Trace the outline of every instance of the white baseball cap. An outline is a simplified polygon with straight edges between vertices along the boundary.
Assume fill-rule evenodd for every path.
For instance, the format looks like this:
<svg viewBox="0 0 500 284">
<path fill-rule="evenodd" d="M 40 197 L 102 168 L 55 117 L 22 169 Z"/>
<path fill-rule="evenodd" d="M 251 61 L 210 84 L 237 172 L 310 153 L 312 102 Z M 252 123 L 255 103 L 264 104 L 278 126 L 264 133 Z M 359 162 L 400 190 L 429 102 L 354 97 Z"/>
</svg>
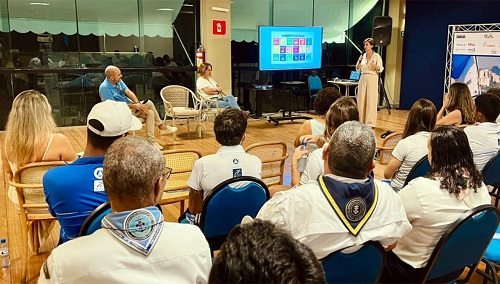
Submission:
<svg viewBox="0 0 500 284">
<path fill-rule="evenodd" d="M 91 131 L 100 136 L 107 137 L 113 137 L 122 135 L 132 130 L 138 130 L 142 128 L 142 123 L 137 117 L 133 116 L 129 108 L 125 102 L 120 102 L 109 100 L 94 105 L 90 112 L 87 119 L 87 126 Z M 103 129 L 99 130 L 89 124 L 92 119 L 99 121 L 103 125 Z"/>
</svg>

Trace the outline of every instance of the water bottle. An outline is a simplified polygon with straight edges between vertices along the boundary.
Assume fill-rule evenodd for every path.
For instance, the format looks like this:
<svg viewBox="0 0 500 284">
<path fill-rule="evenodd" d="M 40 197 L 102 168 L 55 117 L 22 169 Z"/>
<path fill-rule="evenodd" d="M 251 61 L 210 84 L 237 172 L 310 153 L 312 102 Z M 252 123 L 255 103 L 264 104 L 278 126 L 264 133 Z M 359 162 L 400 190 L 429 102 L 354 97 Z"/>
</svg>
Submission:
<svg viewBox="0 0 500 284">
<path fill-rule="evenodd" d="M 2 238 L 0 241 L 0 253 L 2 261 L 2 269 L 6 269 L 10 266 L 10 262 L 8 246 L 7 247 L 6 239 Z"/>
<path fill-rule="evenodd" d="M 303 173 L 305 169 L 307 161 L 307 155 L 305 154 L 299 159 L 298 164 L 298 169 L 300 173 Z M 301 143 L 300 150 L 303 151 L 307 150 L 307 142 L 305 141 Z"/>
</svg>

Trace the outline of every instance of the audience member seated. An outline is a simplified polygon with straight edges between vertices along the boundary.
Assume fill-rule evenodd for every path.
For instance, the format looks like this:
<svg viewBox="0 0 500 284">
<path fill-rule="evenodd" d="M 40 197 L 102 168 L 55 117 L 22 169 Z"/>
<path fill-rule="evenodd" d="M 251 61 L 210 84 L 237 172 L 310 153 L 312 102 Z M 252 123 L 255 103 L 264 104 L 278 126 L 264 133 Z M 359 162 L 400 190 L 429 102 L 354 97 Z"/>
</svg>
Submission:
<svg viewBox="0 0 500 284">
<path fill-rule="evenodd" d="M 278 227 L 286 230 L 296 239 L 310 247 L 318 259 L 322 259 L 331 253 L 349 247 L 361 245 L 369 240 L 378 241 L 386 248 L 390 248 L 404 235 L 412 229 L 408 221 L 400 199 L 391 187 L 387 184 L 368 176 L 375 166 L 374 156 L 376 145 L 375 138 L 371 128 L 357 121 L 347 121 L 336 129 L 323 153 L 325 175 L 321 175 L 317 180 L 310 180 L 307 184 L 296 187 L 289 190 L 276 193 L 261 209 L 256 218 L 270 221 Z"/>
<path fill-rule="evenodd" d="M 2 147 L 2 160 L 4 172 L 11 176 L 15 174 L 18 168 L 30 163 L 48 161 L 72 161 L 76 159 L 76 154 L 67 137 L 62 134 L 56 133 L 56 124 L 52 115 L 52 109 L 46 97 L 36 90 L 27 90 L 17 95 L 13 102 L 8 118 Z M 38 238 L 38 243 L 43 244 L 46 239 L 49 235 L 52 227 L 53 221 L 42 221 L 37 229 L 33 230 L 32 223 L 28 228 L 28 240 L 30 245 Z M 15 205 L 19 209 L 19 202 L 17 192 L 15 188 L 10 186 L 8 190 L 8 197 Z M 38 235 L 34 234 L 38 230 Z"/>
<path fill-rule="evenodd" d="M 481 205 L 490 204 L 491 198 L 479 172 L 474 164 L 473 157 L 466 135 L 463 131 L 453 126 L 441 126 L 432 131 L 429 141 L 429 151 L 428 158 L 432 169 L 426 177 L 420 177 L 413 180 L 398 193 L 406 211 L 407 216 L 413 227 L 412 231 L 402 238 L 395 249 L 389 253 L 386 267 L 381 279 L 381 283 L 416 283 L 422 277 L 422 273 L 437 243 L 448 227 L 469 210 Z"/>
<path fill-rule="evenodd" d="M 472 124 L 475 122 L 474 113 L 474 106 L 469 88 L 465 83 L 459 82 L 455 82 L 450 86 L 449 93 L 445 95 L 443 105 L 437 115 L 437 120 L 436 125 L 451 125 Z"/>
<path fill-rule="evenodd" d="M 56 124 L 52 115 L 52 109 L 46 97 L 36 90 L 28 90 L 20 93 L 14 100 L 12 107 L 8 117 L 5 136 L 2 147 L 2 159 L 4 170 L 8 175 L 14 175 L 18 168 L 33 162 L 52 161 L 72 161 L 76 159 L 76 154 L 67 137 L 62 134 L 56 132 Z M 17 194 L 15 188 L 9 187 L 8 196 L 11 201 L 17 205 L 19 204 Z"/>
<path fill-rule="evenodd" d="M 105 70 L 106 80 L 100 85 L 99 92 L 102 101 L 110 100 L 123 102 L 127 103 L 133 114 L 146 122 L 146 126 L 148 139 L 153 142 L 155 146 L 161 150 L 164 147 L 155 141 L 155 126 L 158 126 L 160 133 L 172 133 L 178 130 L 176 127 L 171 127 L 164 124 L 159 115 L 153 103 L 149 100 L 145 103 L 140 103 L 136 95 L 125 85 L 125 83 L 121 80 L 122 76 L 120 69 L 118 67 L 110 65 Z"/>
<path fill-rule="evenodd" d="M 490 88 L 487 92 L 487 93 L 496 95 L 496 96 L 500 98 L 500 87 L 492 87 L 494 88 Z M 499 115 L 496 120 L 497 123 L 500 123 L 500 115 Z"/>
<path fill-rule="evenodd" d="M 57 218 L 61 226 L 60 235 L 60 243 L 79 237 L 79 230 L 87 216 L 97 207 L 109 199 L 104 191 L 102 180 L 102 168 L 105 153 L 111 144 L 116 140 L 126 135 L 128 131 L 142 129 L 142 124 L 139 119 L 133 116 L 125 103 L 108 100 L 97 104 L 93 107 L 88 116 L 87 127 L 87 143 L 83 156 L 70 164 L 49 170 L 43 177 L 44 190 L 50 213 Z"/>
<path fill-rule="evenodd" d="M 328 141 L 337 128 L 346 121 L 359 121 L 359 113 L 356 104 L 352 98 L 348 97 L 341 97 L 331 105 L 326 116 L 326 125 L 323 137 L 325 141 Z M 306 184 L 311 180 L 317 180 L 318 177 L 324 173 L 323 151 L 329 143 L 325 143 L 325 145 L 320 149 L 315 150 L 308 156 L 306 166 L 304 172 L 301 174 L 298 169 L 297 165 L 304 152 L 297 148 L 292 157 L 292 185 L 301 185 Z M 302 139 L 311 143 L 318 141 L 317 136 L 304 136 Z"/>
<path fill-rule="evenodd" d="M 475 115 L 477 123 L 476 125 L 466 127 L 464 130 L 467 136 L 473 155 L 475 164 L 480 172 L 486 164 L 500 149 L 500 124 L 497 123 L 496 120 L 500 113 L 500 98 L 492 94 L 480 94 L 475 100 L 475 104 L 476 108 Z"/>
<path fill-rule="evenodd" d="M 207 99 L 217 98 L 219 108 L 233 108 L 240 109 L 235 97 L 229 95 L 225 95 L 222 93 L 222 89 L 212 77 L 211 75 L 212 71 L 212 64 L 205 62 L 198 67 L 198 78 L 196 84 L 197 89 L 201 96 Z M 212 102 L 210 106 L 215 107 L 217 103 Z M 245 115 L 248 116 L 250 112 L 244 111 Z"/>
<path fill-rule="evenodd" d="M 261 179 L 261 173 L 262 163 L 259 158 L 253 155 L 247 154 L 241 145 L 244 141 L 246 136 L 247 121 L 242 111 L 237 109 L 227 109 L 215 118 L 214 125 L 214 130 L 216 139 L 221 145 L 217 153 L 205 156 L 197 160 L 194 165 L 192 172 L 188 180 L 188 184 L 190 188 L 189 197 L 189 213 L 193 215 L 200 213 L 202 208 L 203 201 L 208 195 L 212 189 L 220 183 L 231 178 L 241 176 L 251 176 Z M 236 188 L 246 185 L 243 183 L 240 185 L 235 185 Z"/>
<path fill-rule="evenodd" d="M 428 153 L 427 143 L 430 132 L 435 128 L 437 110 L 432 102 L 426 99 L 420 99 L 414 103 L 410 111 L 404 130 L 402 139 L 397 144 L 392 153 L 392 159 L 385 168 L 384 173 L 384 177 L 391 180 L 391 186 L 398 191 L 403 187 L 407 176 L 415 164 Z"/>
<path fill-rule="evenodd" d="M 296 240 L 287 232 L 277 228 L 270 222 L 256 220 L 248 224 L 239 225 L 233 229 L 222 246 L 220 252 L 215 259 L 210 274 L 209 283 L 312 283 L 325 283 L 325 276 L 321 265 L 311 250 L 305 245 Z"/>
<path fill-rule="evenodd" d="M 165 222 L 161 211 L 155 206 L 160 201 L 169 172 L 165 170 L 165 160 L 162 153 L 149 141 L 136 135 L 117 139 L 109 148 L 104 159 L 104 173 L 103 180 L 105 191 L 109 198 L 112 213 L 104 217 L 101 228 L 91 235 L 78 238 L 56 247 L 42 266 L 38 283 L 206 283 L 211 265 L 211 253 L 207 242 L 198 227 Z"/>
<path fill-rule="evenodd" d="M 298 147 L 301 143 L 300 137 L 304 135 L 309 135 L 322 136 L 324 132 L 325 126 L 325 117 L 327 112 L 332 104 L 338 99 L 342 97 L 341 93 L 336 88 L 330 87 L 319 90 L 313 104 L 315 111 L 320 117 L 308 120 L 303 123 L 299 129 L 297 137 L 294 143 L 294 147 Z M 322 148 L 322 145 L 317 146 Z M 319 140 L 323 143 L 325 141 Z M 309 145 L 310 148 L 313 145 Z M 312 150 L 311 148 L 308 149 Z"/>
</svg>

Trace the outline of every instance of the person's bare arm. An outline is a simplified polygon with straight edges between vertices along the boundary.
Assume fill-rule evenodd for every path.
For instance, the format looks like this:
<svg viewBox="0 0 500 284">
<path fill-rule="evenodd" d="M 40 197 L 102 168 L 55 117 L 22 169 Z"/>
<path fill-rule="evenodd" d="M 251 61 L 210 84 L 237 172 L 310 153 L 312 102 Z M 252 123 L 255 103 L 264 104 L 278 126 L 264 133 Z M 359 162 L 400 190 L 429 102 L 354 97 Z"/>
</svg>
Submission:
<svg viewBox="0 0 500 284">
<path fill-rule="evenodd" d="M 401 165 L 403 163 L 397 159 L 393 156 L 392 157 L 392 158 L 385 168 L 384 173 L 384 178 L 388 179 L 392 179 L 394 175 Z"/>
<path fill-rule="evenodd" d="M 77 158 L 76 153 L 76 152 L 66 136 L 62 134 L 59 133 L 54 136 L 51 148 L 59 152 L 58 154 L 59 156 L 59 160 L 64 161 L 73 161 Z"/>
<path fill-rule="evenodd" d="M 304 135 L 311 135 L 312 133 L 311 125 L 309 120 L 306 120 L 301 126 L 298 131 L 298 133 L 296 138 L 294 142 L 294 147 L 298 147 L 301 143 L 302 141 L 299 139 Z"/>
<path fill-rule="evenodd" d="M 0 146 L 1 146 L 2 160 L 3 167 L 4 171 L 5 172 L 11 175 L 12 173 L 12 171 L 8 162 L 7 156 L 5 152 L 5 145 L 3 141 Z"/>
<path fill-rule="evenodd" d="M 196 214 L 201 213 L 202 209 L 203 201 L 203 190 L 195 190 L 191 188 L 189 192 L 189 210 L 191 214 Z"/>
<path fill-rule="evenodd" d="M 299 171 L 298 166 L 298 162 L 302 156 L 309 153 L 309 151 L 305 150 L 300 150 L 300 147 L 297 147 L 294 152 L 293 157 L 292 155 L 291 174 L 292 178 L 291 185 L 294 186 L 300 185 L 301 174 Z"/>
<path fill-rule="evenodd" d="M 128 88 L 124 91 L 125 95 L 133 102 L 128 104 L 129 108 L 134 110 L 135 111 L 139 111 L 145 114 L 147 114 L 147 113 L 149 109 L 146 105 L 139 103 L 139 101 L 137 97 L 134 92 L 133 92 Z"/>
<path fill-rule="evenodd" d="M 457 125 L 461 124 L 462 120 L 462 115 L 460 110 L 455 110 L 449 113 L 445 116 L 443 118 L 441 111 L 443 111 L 443 108 L 438 114 L 437 119 L 436 126 L 441 125 Z M 440 116 L 441 113 L 441 118 Z"/>
</svg>

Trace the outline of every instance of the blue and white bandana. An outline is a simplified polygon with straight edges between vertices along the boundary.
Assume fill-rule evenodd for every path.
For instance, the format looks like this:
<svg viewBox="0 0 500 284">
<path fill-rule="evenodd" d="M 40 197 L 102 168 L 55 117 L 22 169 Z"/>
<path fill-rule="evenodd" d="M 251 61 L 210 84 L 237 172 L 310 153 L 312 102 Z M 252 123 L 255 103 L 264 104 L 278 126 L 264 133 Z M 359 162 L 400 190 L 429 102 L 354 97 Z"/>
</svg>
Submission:
<svg viewBox="0 0 500 284">
<path fill-rule="evenodd" d="M 163 214 L 161 212 L 156 206 L 150 206 L 150 207 L 129 211 L 115 213 L 111 213 L 104 217 L 102 221 L 102 228 L 107 229 L 109 233 L 124 244 L 146 256 L 150 253 L 159 237 L 163 228 L 164 222 Z"/>
</svg>

